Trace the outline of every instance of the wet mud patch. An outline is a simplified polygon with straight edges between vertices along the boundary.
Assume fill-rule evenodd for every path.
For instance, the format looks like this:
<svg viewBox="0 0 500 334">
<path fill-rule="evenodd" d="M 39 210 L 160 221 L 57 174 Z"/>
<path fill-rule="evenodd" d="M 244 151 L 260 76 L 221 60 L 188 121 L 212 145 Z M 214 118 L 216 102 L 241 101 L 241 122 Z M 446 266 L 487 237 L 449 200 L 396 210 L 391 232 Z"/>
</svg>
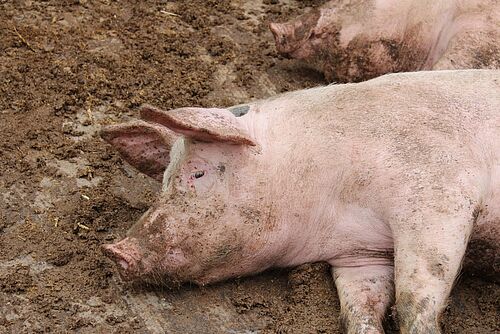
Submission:
<svg viewBox="0 0 500 334">
<path fill-rule="evenodd" d="M 119 240 L 150 205 L 159 189 L 157 183 L 126 165 L 110 147 L 97 137 L 100 127 L 137 117 L 137 106 L 145 102 L 166 109 L 184 106 L 229 106 L 291 90 L 325 84 L 323 76 L 277 56 L 267 23 L 272 20 L 284 21 L 324 1 L 105 1 L 0 1 L 0 333 L 82 332 L 87 333 L 252 333 L 339 333 L 338 301 L 329 272 L 323 264 L 309 265 L 289 271 L 274 271 L 253 277 L 202 288 L 185 286 L 175 291 L 136 289 L 124 284 L 110 261 L 102 255 L 100 245 Z M 490 333 L 498 330 L 498 286 L 476 277 L 463 277 L 455 290 L 444 318 L 445 333 Z"/>
</svg>

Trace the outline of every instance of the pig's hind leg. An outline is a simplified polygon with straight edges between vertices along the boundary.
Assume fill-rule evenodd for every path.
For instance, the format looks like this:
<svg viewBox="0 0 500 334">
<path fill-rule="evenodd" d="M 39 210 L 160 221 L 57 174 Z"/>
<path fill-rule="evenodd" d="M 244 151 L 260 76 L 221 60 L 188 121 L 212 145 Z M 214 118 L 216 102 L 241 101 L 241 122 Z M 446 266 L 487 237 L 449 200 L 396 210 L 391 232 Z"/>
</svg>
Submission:
<svg viewBox="0 0 500 334">
<path fill-rule="evenodd" d="M 392 302 L 394 297 L 393 272 L 393 265 L 367 265 L 356 267 L 333 267 L 332 272 L 338 292 L 341 306 L 341 323 L 344 333 L 353 334 L 383 334 L 382 321 L 386 313 L 388 307 Z"/>
</svg>

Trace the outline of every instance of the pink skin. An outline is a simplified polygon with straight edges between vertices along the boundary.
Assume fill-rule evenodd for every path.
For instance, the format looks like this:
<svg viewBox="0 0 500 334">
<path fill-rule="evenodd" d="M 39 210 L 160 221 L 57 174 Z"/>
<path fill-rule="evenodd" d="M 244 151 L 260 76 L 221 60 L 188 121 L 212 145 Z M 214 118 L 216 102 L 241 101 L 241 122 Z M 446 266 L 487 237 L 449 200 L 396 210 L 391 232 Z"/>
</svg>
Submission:
<svg viewBox="0 0 500 334">
<path fill-rule="evenodd" d="M 392 75 L 354 85 L 336 85 L 295 92 L 247 105 L 248 113 L 237 119 L 226 109 L 179 109 L 165 112 L 148 106 L 140 114 L 145 120 L 183 134 L 171 147 L 169 164 L 164 175 L 162 192 L 154 206 L 132 228 L 124 241 L 104 247 L 106 253 L 115 260 L 123 277 L 161 283 L 190 281 L 202 285 L 230 278 L 258 273 L 270 267 L 285 267 L 318 261 L 330 262 L 340 296 L 343 319 L 347 331 L 355 333 L 383 333 L 381 322 L 388 307 L 395 299 L 402 332 L 439 332 L 438 320 L 459 269 L 475 219 L 477 226 L 500 224 L 500 133 L 498 71 L 457 71 L 453 72 L 426 72 Z M 128 157 L 145 154 L 132 144 Z M 109 136 L 117 128 L 104 128 L 104 137 Z"/>
<path fill-rule="evenodd" d="M 500 5 L 495 0 L 467 0 L 463 1 L 451 0 L 436 1 L 430 0 L 417 1 L 407 0 L 357 0 L 353 1 L 331 1 L 287 23 L 270 23 L 270 29 L 274 36 L 278 52 L 287 57 L 301 60 L 323 72 L 327 80 L 341 82 L 355 82 L 369 79 L 386 73 L 423 70 L 430 70 L 440 61 L 438 68 L 453 68 L 451 63 L 459 63 L 460 68 L 477 68 L 477 52 L 483 48 L 498 50 L 497 44 L 500 37 Z M 458 51 L 452 47 L 448 53 L 448 47 L 453 39 L 460 40 L 463 51 Z"/>
<path fill-rule="evenodd" d="M 163 173 L 170 160 L 170 149 L 178 136 L 164 128 L 164 127 L 142 121 L 136 121 L 125 124 L 115 125 L 107 127 L 107 131 L 102 133 L 103 139 L 111 143 L 124 157 L 130 164 L 140 170 L 145 174 L 155 179 L 160 182 L 163 180 Z"/>
</svg>

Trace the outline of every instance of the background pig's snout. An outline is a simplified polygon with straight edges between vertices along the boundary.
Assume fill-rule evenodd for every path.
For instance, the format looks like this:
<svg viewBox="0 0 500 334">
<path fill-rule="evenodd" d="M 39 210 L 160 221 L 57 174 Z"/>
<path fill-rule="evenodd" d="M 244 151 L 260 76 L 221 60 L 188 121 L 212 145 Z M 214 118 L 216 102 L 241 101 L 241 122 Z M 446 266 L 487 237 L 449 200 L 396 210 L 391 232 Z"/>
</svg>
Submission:
<svg viewBox="0 0 500 334">
<path fill-rule="evenodd" d="M 277 51 L 282 56 L 288 59 L 293 58 L 292 53 L 300 47 L 300 43 L 294 38 L 294 27 L 286 24 L 274 23 L 270 23 L 269 27 L 274 37 Z"/>
<path fill-rule="evenodd" d="M 281 44 L 283 42 L 284 34 L 280 32 L 280 24 L 274 23 L 270 23 L 269 26 L 270 29 L 276 41 L 276 42 Z"/>
<path fill-rule="evenodd" d="M 269 23 L 269 27 L 273 35 L 275 40 L 276 46 L 279 52 L 286 52 L 285 50 L 287 42 L 286 37 L 286 30 L 283 24 L 273 23 Z"/>
<path fill-rule="evenodd" d="M 107 244 L 102 246 L 102 250 L 104 254 L 115 262 L 118 266 L 120 273 L 124 279 L 128 279 L 130 275 L 134 270 L 137 266 L 137 261 L 130 250 L 131 249 L 127 249 L 134 246 L 130 245 L 124 245 L 124 240 L 120 242 L 115 244 Z"/>
</svg>

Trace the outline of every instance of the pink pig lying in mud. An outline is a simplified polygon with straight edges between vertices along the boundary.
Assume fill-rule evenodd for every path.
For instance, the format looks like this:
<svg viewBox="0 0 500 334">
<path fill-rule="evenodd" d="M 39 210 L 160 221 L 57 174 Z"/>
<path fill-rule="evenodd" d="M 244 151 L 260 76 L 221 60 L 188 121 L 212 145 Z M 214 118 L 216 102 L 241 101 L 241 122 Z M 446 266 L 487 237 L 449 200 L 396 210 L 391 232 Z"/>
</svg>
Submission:
<svg viewBox="0 0 500 334">
<path fill-rule="evenodd" d="M 386 73 L 436 69 L 500 68 L 500 0 L 335 0 L 327 3 L 287 23 L 271 23 L 270 28 L 275 38 L 277 50 L 284 56 L 303 60 L 324 73 L 327 80 L 342 82 L 363 81 Z"/>
<path fill-rule="evenodd" d="M 164 184 L 156 202 L 131 229 L 122 241 L 104 247 L 105 253 L 116 261 L 123 278 L 153 282 L 193 282 L 200 285 L 260 272 L 272 267 L 288 267 L 322 260 L 329 263 L 339 293 L 344 323 L 349 333 L 383 333 L 381 322 L 389 306 L 395 302 L 402 333 L 440 333 L 438 320 L 460 268 L 473 227 L 494 245 L 498 241 L 500 221 L 500 70 L 467 70 L 463 71 L 438 71 L 392 74 L 358 84 L 333 85 L 289 93 L 272 98 L 226 109 L 184 108 L 166 111 L 147 106 L 141 109 L 141 120 L 104 128 L 102 134 L 133 166 Z M 499 264 L 499 252 L 486 262 Z"/>
</svg>

